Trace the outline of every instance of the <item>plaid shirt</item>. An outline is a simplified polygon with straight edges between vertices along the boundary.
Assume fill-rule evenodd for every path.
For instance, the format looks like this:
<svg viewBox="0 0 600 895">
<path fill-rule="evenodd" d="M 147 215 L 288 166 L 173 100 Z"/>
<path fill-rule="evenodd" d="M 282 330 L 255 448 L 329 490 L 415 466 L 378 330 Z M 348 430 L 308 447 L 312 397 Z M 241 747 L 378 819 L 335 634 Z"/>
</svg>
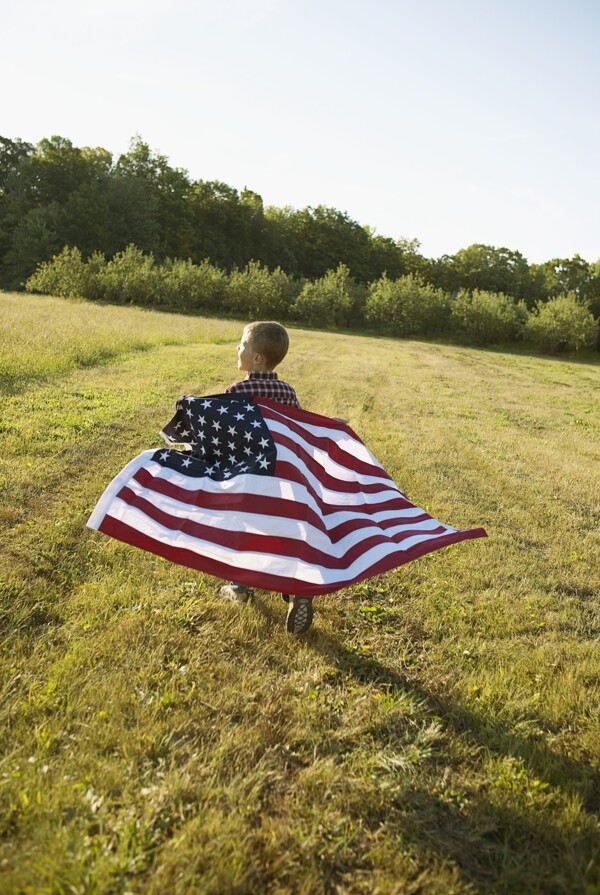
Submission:
<svg viewBox="0 0 600 895">
<path fill-rule="evenodd" d="M 246 395 L 253 397 L 263 397 L 289 405 L 293 407 L 300 408 L 295 391 L 288 383 L 279 380 L 276 371 L 250 371 L 245 379 L 234 383 L 226 389 L 226 393 Z"/>
</svg>

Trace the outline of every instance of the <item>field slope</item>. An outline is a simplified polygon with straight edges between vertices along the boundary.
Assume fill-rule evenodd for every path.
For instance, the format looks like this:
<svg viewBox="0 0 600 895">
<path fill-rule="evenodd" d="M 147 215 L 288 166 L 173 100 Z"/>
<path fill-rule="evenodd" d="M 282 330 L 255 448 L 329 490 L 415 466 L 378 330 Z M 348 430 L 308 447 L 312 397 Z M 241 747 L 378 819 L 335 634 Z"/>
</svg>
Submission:
<svg viewBox="0 0 600 895">
<path fill-rule="evenodd" d="M 155 445 L 180 393 L 213 394 L 236 378 L 235 349 L 241 324 L 27 296 L 0 295 L 0 598 L 2 683 L 0 781 L 0 891 L 9 895 L 301 893 L 385 895 L 476 893 L 600 895 L 600 365 L 416 342 L 291 330 L 292 349 L 281 370 L 308 409 L 346 418 L 412 500 L 455 527 L 485 526 L 490 538 L 451 547 L 379 578 L 316 601 L 315 626 L 304 639 L 290 639 L 283 630 L 284 606 L 278 595 L 260 592 L 246 608 L 222 605 L 215 596 L 217 581 L 100 536 L 84 525 L 107 481 L 137 452 Z"/>
</svg>

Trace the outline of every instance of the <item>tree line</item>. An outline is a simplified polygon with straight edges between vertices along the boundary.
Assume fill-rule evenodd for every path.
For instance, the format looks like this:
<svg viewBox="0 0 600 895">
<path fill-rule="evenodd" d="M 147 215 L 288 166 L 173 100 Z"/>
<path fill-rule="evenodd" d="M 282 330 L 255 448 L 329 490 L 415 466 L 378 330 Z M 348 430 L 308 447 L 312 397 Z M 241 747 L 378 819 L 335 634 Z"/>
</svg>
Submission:
<svg viewBox="0 0 600 895">
<path fill-rule="evenodd" d="M 249 189 L 238 190 L 219 181 L 193 180 L 185 170 L 171 166 L 164 155 L 154 152 L 139 136 L 133 139 L 127 152 L 115 159 L 105 148 L 76 147 L 66 138 L 53 136 L 33 145 L 20 139 L 0 138 L 0 289 L 21 289 L 40 263 L 50 260 L 66 246 L 77 247 L 86 261 L 96 252 L 110 259 L 133 245 L 160 263 L 179 258 L 200 266 L 205 260 L 228 275 L 253 261 L 298 280 L 318 280 L 343 263 L 357 284 L 370 284 L 385 274 L 390 281 L 410 276 L 454 296 L 462 290 L 501 293 L 531 309 L 538 302 L 569 293 L 600 317 L 600 260 L 590 263 L 578 255 L 531 265 L 519 251 L 476 244 L 433 260 L 420 254 L 418 240 L 388 238 L 351 219 L 347 213 L 321 205 L 302 209 L 264 207 L 261 196 Z"/>
<path fill-rule="evenodd" d="M 132 245 L 108 259 L 97 251 L 86 260 L 78 248 L 68 247 L 38 267 L 25 284 L 30 291 L 55 295 L 143 305 L 183 312 L 229 315 L 248 319 L 275 318 L 321 328 L 369 329 L 390 336 L 451 336 L 474 346 L 525 341 L 551 353 L 589 349 L 598 344 L 599 324 L 584 302 L 573 292 L 540 301 L 531 309 L 504 293 L 464 288 L 453 294 L 427 283 L 416 273 L 390 279 L 386 273 L 367 285 L 353 278 L 348 267 L 342 263 L 314 280 L 289 276 L 280 266 L 272 270 L 255 260 L 228 273 L 206 260 L 197 265 L 189 260 L 167 259 L 157 264 L 153 256 Z"/>
</svg>

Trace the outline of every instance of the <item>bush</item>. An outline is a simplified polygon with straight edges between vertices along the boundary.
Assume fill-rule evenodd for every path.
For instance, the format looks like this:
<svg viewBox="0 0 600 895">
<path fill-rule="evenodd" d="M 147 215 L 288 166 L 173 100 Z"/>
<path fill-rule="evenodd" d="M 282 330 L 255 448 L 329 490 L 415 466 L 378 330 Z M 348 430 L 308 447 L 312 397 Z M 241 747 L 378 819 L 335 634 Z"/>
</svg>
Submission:
<svg viewBox="0 0 600 895">
<path fill-rule="evenodd" d="M 544 302 L 538 302 L 529 317 L 526 327 L 526 337 L 543 350 L 552 353 L 572 350 L 577 351 L 591 348 L 596 345 L 599 333 L 599 323 L 588 309 L 578 301 L 574 293 L 569 293 Z"/>
<path fill-rule="evenodd" d="M 394 336 L 407 336 L 442 332 L 447 329 L 450 315 L 450 297 L 445 293 L 412 274 L 390 281 L 385 273 L 380 279 L 371 284 L 366 304 L 366 318 L 387 334 Z"/>
<path fill-rule="evenodd" d="M 243 270 L 234 269 L 228 278 L 226 305 L 232 311 L 252 319 L 275 319 L 289 316 L 289 309 L 294 297 L 294 286 L 288 275 L 278 267 L 273 272 L 256 261 L 250 261 Z"/>
<path fill-rule="evenodd" d="M 452 304 L 452 324 L 456 331 L 465 335 L 472 344 L 483 345 L 513 341 L 523 337 L 528 312 L 524 302 L 515 303 L 511 297 L 501 293 L 496 293 L 479 290 L 460 290 Z"/>
<path fill-rule="evenodd" d="M 62 251 L 49 261 L 41 263 L 36 270 L 27 280 L 25 285 L 29 291 L 70 298 L 75 297 L 87 297 L 89 282 L 87 266 L 83 260 L 81 252 L 78 248 L 64 247 Z"/>
<path fill-rule="evenodd" d="M 133 245 L 129 245 L 123 252 L 118 253 L 97 273 L 96 280 L 99 291 L 108 302 L 150 305 L 162 304 L 160 273 L 154 264 L 154 258 L 152 254 L 146 255 L 139 249 Z"/>
<path fill-rule="evenodd" d="M 159 269 L 161 284 L 160 288 L 162 299 L 172 307 L 183 310 L 195 310 L 199 309 L 214 310 L 222 309 L 227 289 L 227 278 L 224 272 L 214 266 L 207 260 L 202 261 L 198 266 L 189 261 L 167 259 Z"/>
<path fill-rule="evenodd" d="M 292 309 L 293 316 L 313 326 L 332 327 L 349 327 L 363 319 L 366 290 L 350 277 L 348 267 L 341 263 L 335 271 L 329 271 L 321 278 L 313 282 L 306 282 L 296 300 Z"/>
</svg>

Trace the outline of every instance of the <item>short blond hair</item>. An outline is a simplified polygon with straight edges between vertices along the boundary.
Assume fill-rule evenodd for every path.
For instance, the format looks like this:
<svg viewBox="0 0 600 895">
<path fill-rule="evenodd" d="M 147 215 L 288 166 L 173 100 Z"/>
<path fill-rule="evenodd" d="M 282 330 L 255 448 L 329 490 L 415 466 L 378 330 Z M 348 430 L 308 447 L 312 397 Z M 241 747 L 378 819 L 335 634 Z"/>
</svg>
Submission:
<svg viewBox="0 0 600 895">
<path fill-rule="evenodd" d="M 273 370 L 285 357 L 289 348 L 289 337 L 287 331 L 280 323 L 272 321 L 256 321 L 247 325 L 244 331 L 253 350 L 264 357 L 267 365 Z"/>
</svg>

